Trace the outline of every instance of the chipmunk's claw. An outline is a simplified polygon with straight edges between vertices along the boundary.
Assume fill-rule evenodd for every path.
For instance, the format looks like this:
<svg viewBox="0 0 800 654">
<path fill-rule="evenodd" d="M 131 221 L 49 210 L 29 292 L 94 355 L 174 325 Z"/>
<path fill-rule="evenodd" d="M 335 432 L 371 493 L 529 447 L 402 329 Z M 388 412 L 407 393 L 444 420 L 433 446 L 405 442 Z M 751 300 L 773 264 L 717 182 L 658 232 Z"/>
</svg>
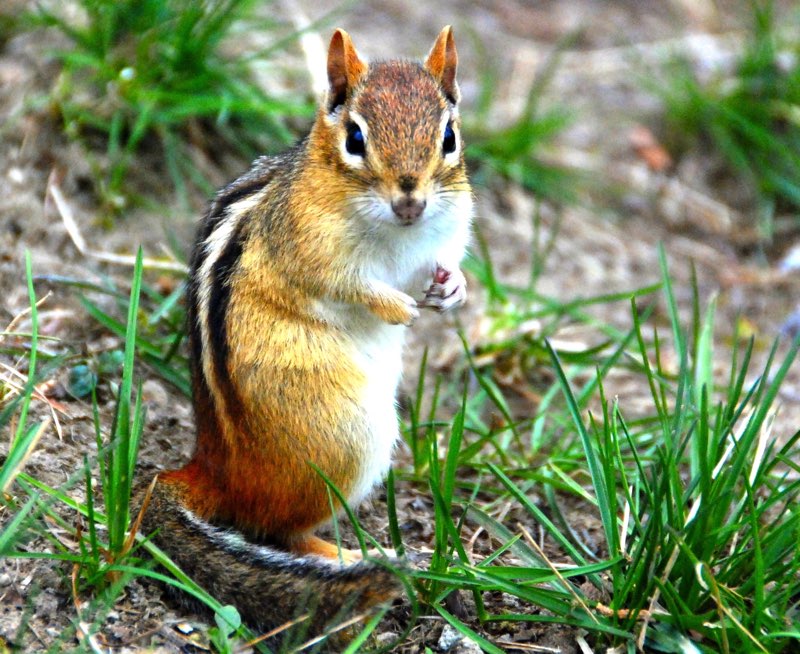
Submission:
<svg viewBox="0 0 800 654">
<path fill-rule="evenodd" d="M 434 275 L 433 281 L 427 291 L 424 299 L 417 304 L 421 307 L 429 308 L 442 313 L 461 306 L 465 303 L 467 295 L 466 280 L 460 269 L 451 271 L 439 266 Z"/>
</svg>

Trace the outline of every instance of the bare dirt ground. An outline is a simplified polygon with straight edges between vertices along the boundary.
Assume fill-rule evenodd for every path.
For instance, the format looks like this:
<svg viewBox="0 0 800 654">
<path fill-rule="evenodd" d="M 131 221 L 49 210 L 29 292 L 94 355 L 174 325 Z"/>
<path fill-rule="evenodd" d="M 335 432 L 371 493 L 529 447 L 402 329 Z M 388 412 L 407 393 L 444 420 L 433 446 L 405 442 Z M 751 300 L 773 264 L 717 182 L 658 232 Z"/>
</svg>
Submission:
<svg viewBox="0 0 800 654">
<path fill-rule="evenodd" d="M 796 222 L 780 217 L 781 235 L 772 243 L 760 245 L 754 230 L 754 201 L 735 180 L 720 177 L 718 162 L 698 148 L 658 173 L 652 170 L 637 143 L 644 127 L 660 138 L 660 102 L 642 88 L 641 78 L 656 71 L 676 52 L 686 55 L 699 66 L 725 66 L 741 35 L 743 11 L 735 2 L 715 11 L 711 3 L 616 0 L 530 3 L 523 0 L 456 1 L 435 9 L 431 4 L 376 0 L 344 8 L 334 21 L 347 29 L 367 56 L 423 56 L 444 23 L 456 26 L 465 114 L 476 99 L 479 67 L 478 41 L 501 73 L 493 118 L 499 125 L 513 117 L 554 46 L 570 36 L 545 102 L 568 108 L 577 118 L 546 157 L 579 167 L 596 183 L 577 206 L 540 205 L 544 231 L 559 230 L 537 291 L 565 299 L 633 289 L 659 280 L 657 244 L 665 244 L 681 302 L 688 302 L 689 261 L 696 263 L 702 298 L 717 293 L 720 362 L 737 316 L 742 316 L 758 339 L 757 355 L 762 357 L 794 309 L 800 286 L 796 272 L 783 272 L 779 263 L 797 240 Z M 0 297 L 0 325 L 5 326 L 28 306 L 23 269 L 24 251 L 31 251 L 35 275 L 98 280 L 110 275 L 124 289 L 131 269 L 101 264 L 78 252 L 45 191 L 53 170 L 91 248 L 129 254 L 141 242 L 148 254 L 159 254 L 170 233 L 188 250 L 194 223 L 206 199 L 199 197 L 191 213 L 174 206 L 132 209 L 110 229 L 99 228 L 97 199 L 92 191 L 90 163 L 44 110 L 23 112 L 24 102 L 47 93 L 59 71 L 47 55 L 47 40 L 22 35 L 0 46 Z M 58 644 L 61 633 L 79 618 L 70 590 L 68 565 L 11 558 L 0 563 L 0 641 L 30 651 L 74 646 L 74 641 Z M 206 647 L 202 641 L 202 616 L 189 615 L 162 602 L 158 588 L 136 581 L 127 589 L 100 631 L 107 645 L 126 650 L 192 651 Z M 529 271 L 535 198 L 516 186 L 504 184 L 478 190 L 477 222 L 504 281 L 525 281 Z M 58 391 L 66 384 L 66 369 L 52 376 L 61 435 L 51 428 L 28 463 L 27 472 L 55 487 L 66 483 L 80 472 L 83 457 L 96 451 L 90 406 Z M 143 368 L 149 417 L 140 460 L 144 469 L 172 468 L 185 460 L 192 447 L 192 416 L 188 399 Z M 88 319 L 71 289 L 40 281 L 37 296 L 52 292 L 41 308 L 41 334 L 58 339 L 43 345 L 57 352 L 93 353 L 119 344 Z M 422 344 L 432 346 L 431 360 L 445 365 L 459 348 L 453 326 L 428 315 L 412 331 L 403 394 L 414 388 Z M 413 555 L 423 559 L 431 538 L 432 508 L 420 488 L 401 484 L 399 507 Z M 522 641 L 564 652 L 578 651 L 573 631 L 555 626 L 520 629 L 500 625 L 488 634 L 496 643 Z M 789 435 L 800 423 L 800 373 L 792 371 L 774 432 Z M 402 651 L 436 650 L 442 622 L 423 618 Z M 470 308 L 460 318 L 475 343 L 482 338 L 482 293 L 473 282 Z M 386 542 L 385 508 L 381 494 L 359 512 L 365 526 Z M 627 327 L 630 308 L 623 304 L 598 306 L 598 318 Z M 158 186 L 160 177 L 145 162 L 133 174 L 137 184 Z M 643 394 L 620 380 L 620 401 L 635 403 Z M 328 4 L 303 0 L 297 4 L 313 20 Z M 403 620 L 401 608 L 382 631 L 387 639 Z M 24 367 L 18 359 L 0 353 L 0 362 L 14 368 Z M 50 414 L 47 403 L 35 402 L 34 419 Z M 103 423 L 110 424 L 111 397 L 101 406 Z M 33 551 L 48 547 L 40 538 L 27 545 Z M 68 536 L 54 524 L 51 536 L 64 539 Z M 81 483 L 69 491 L 80 500 Z M 237 172 L 219 171 L 220 181 Z M 657 311 L 653 320 L 664 322 L 664 313 Z"/>
</svg>

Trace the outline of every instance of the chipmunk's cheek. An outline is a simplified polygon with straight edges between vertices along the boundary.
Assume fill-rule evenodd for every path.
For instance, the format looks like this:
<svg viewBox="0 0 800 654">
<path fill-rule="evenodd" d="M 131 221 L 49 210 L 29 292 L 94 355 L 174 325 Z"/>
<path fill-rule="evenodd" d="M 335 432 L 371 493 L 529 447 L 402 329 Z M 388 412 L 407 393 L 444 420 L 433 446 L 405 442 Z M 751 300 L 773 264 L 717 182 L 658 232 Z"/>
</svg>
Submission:
<svg viewBox="0 0 800 654">
<path fill-rule="evenodd" d="M 439 188 L 430 194 L 426 215 L 428 220 L 438 222 L 443 221 L 447 224 L 460 223 L 468 223 L 471 217 L 473 209 L 472 197 L 470 192 L 451 192 Z"/>
<path fill-rule="evenodd" d="M 363 223 L 368 226 L 373 226 L 377 224 L 390 223 L 394 223 L 394 213 L 391 206 L 391 201 L 375 190 L 371 190 L 358 197 L 352 204 L 353 212 L 353 216 Z"/>
</svg>

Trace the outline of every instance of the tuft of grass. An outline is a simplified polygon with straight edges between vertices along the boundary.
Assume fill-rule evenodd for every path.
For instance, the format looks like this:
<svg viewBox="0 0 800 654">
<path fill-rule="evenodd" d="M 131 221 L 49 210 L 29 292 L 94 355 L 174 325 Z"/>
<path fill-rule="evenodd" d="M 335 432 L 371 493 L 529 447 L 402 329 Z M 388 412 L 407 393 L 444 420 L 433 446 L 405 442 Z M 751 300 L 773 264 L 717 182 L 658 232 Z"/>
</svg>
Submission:
<svg viewBox="0 0 800 654">
<path fill-rule="evenodd" d="M 707 83 L 701 83 L 686 64 L 677 64 L 673 77 L 658 91 L 665 101 L 667 122 L 671 133 L 680 134 L 683 141 L 706 141 L 726 161 L 731 170 L 749 184 L 760 199 L 763 211 L 769 217 L 779 210 L 795 214 L 800 208 L 800 84 L 800 41 L 794 32 L 787 31 L 788 38 L 782 37 L 772 1 L 751 0 L 752 22 L 747 39 L 732 76 L 718 75 Z"/>
<path fill-rule="evenodd" d="M 28 377 L 22 392 L 10 401 L 0 413 L 0 430 L 8 426 L 11 434 L 8 452 L 0 466 L 0 504 L 10 511 L 17 509 L 0 534 L 0 555 L 6 556 L 24 535 L 29 517 L 35 510 L 37 498 L 33 497 L 19 507 L 11 493 L 11 488 L 17 478 L 21 473 L 28 459 L 48 425 L 47 421 L 32 425 L 28 425 L 28 414 L 36 382 L 37 353 L 39 336 L 38 321 L 38 313 L 32 275 L 30 253 L 26 251 L 25 268 L 30 306 L 31 326 L 31 347 L 28 359 Z M 17 421 L 14 429 L 13 420 Z"/>
<path fill-rule="evenodd" d="M 467 143 L 465 154 L 472 169 L 473 182 L 480 185 L 490 185 L 495 177 L 513 181 L 534 193 L 539 197 L 560 203 L 576 201 L 575 187 L 579 177 L 575 171 L 548 161 L 541 153 L 572 123 L 573 117 L 564 107 L 542 108 L 542 97 L 557 68 L 561 46 L 541 70 L 536 82 L 532 85 L 520 114 L 509 124 L 497 127 L 493 113 L 495 104 L 494 99 L 498 97 L 497 80 L 501 78 L 498 71 L 492 64 L 493 58 L 489 56 L 476 37 L 473 41 L 484 67 L 480 74 L 480 88 L 476 105 L 465 117 L 464 129 Z"/>
<path fill-rule="evenodd" d="M 502 329 L 479 351 L 465 343 L 464 384 L 442 378 L 432 390 L 420 382 L 406 432 L 414 454 L 414 470 L 396 472 L 398 479 L 425 484 L 432 501 L 431 561 L 427 569 L 399 572 L 425 605 L 487 652 L 503 652 L 503 639 L 494 635 L 494 626 L 554 621 L 584 630 L 598 647 L 643 647 L 675 652 L 790 651 L 800 636 L 800 617 L 796 605 L 800 587 L 800 433 L 775 443 L 770 430 L 777 394 L 800 345 L 772 349 L 761 373 L 753 378 L 753 345 L 733 350 L 726 384 L 715 386 L 715 300 L 702 308 L 695 283 L 690 325 L 683 325 L 663 252 L 661 284 L 628 292 L 566 302 L 538 294 L 533 287 L 512 288 L 497 281 L 489 258 L 473 262 L 486 279 L 494 279 L 494 311 Z M 119 322 L 126 345 L 115 421 L 109 442 L 101 442 L 99 460 L 86 462 L 87 500 L 84 504 L 19 472 L 16 512 L 0 536 L 0 551 L 9 556 L 33 556 L 16 545 L 33 532 L 46 539 L 53 553 L 40 555 L 75 565 L 76 599 L 91 593 L 93 601 L 76 601 L 81 622 L 92 627 L 82 640 L 102 629 L 104 616 L 127 581 L 139 575 L 169 583 L 207 603 L 218 617 L 211 636 L 220 651 L 235 650 L 237 638 L 249 638 L 238 626 L 237 615 L 201 590 L 148 541 L 136 545 L 128 534 L 130 475 L 142 419 L 132 376 L 134 356 L 142 341 L 139 331 L 169 301 L 160 294 L 148 298 L 139 259 L 129 297 L 115 293 L 128 318 Z M 579 352 L 555 349 L 548 341 L 568 321 L 594 326 L 603 336 L 602 343 Z M 609 400 L 606 391 L 618 372 L 635 376 L 650 395 L 651 406 L 629 414 L 621 400 Z M 504 357 L 516 358 L 522 374 L 518 385 L 538 396 L 534 411 L 520 417 L 513 400 L 514 388 L 503 382 Z M 614 329 L 590 317 L 591 304 L 625 301 L 631 304 L 631 329 Z M 669 322 L 667 333 L 647 334 L 640 301 L 660 289 Z M 395 549 L 408 552 L 395 508 L 395 476 L 388 488 L 390 532 Z M 564 506 L 570 502 L 596 517 L 597 529 L 590 536 L 576 529 Z M 96 469 L 104 486 L 105 513 L 93 506 L 91 477 Z M 76 547 L 57 540 L 45 526 L 43 517 L 75 537 Z M 168 572 L 154 571 L 142 562 L 140 548 L 147 549 Z M 83 533 L 64 517 L 64 510 L 86 517 L 89 531 Z M 529 373 L 546 366 L 556 372 L 534 386 Z M 371 541 L 346 508 L 362 550 Z M 469 620 L 458 597 L 463 593 L 473 596 L 474 615 Z M 367 625 L 350 650 L 357 651 L 377 624 L 377 618 Z M 513 330 L 536 317 L 540 331 L 518 333 Z M 480 531 L 489 536 L 474 550 L 466 542 Z M 513 609 L 504 610 L 496 597 L 516 597 Z M 346 506 L 345 498 L 331 485 L 331 501 Z M 0 473 L 19 467 L 8 458 Z"/>
<path fill-rule="evenodd" d="M 503 641 L 488 637 L 493 623 L 557 622 L 587 631 L 596 646 L 676 652 L 791 652 L 800 638 L 800 538 L 800 432 L 777 439 L 771 431 L 778 392 L 800 349 L 800 339 L 771 349 L 760 373 L 753 377 L 753 344 L 732 351 L 729 378 L 718 388 L 713 377 L 715 300 L 702 310 L 695 285 L 691 325 L 682 322 L 662 250 L 662 295 L 670 324 L 669 333 L 646 336 L 643 315 L 631 293 L 632 330 L 611 336 L 604 349 L 585 353 L 559 352 L 541 337 L 540 346 L 556 375 L 531 418 L 516 419 L 509 411 L 509 391 L 494 382 L 493 364 L 478 364 L 469 350 L 471 389 L 450 427 L 426 425 L 431 457 L 427 472 L 434 502 L 434 554 L 429 569 L 414 574 L 423 588 L 437 590 L 422 597 L 449 623 L 491 652 Z M 650 393 L 651 407 L 627 416 L 623 401 L 606 396 L 610 373 L 623 365 Z M 475 595 L 475 622 L 454 615 L 442 602 L 458 589 Z M 483 530 L 491 536 L 491 548 L 473 561 L 463 554 L 463 530 Z M 598 529 L 590 535 L 575 529 L 563 506 L 578 503 L 582 513 L 594 514 Z M 489 592 L 514 596 L 523 603 L 507 613 L 479 599 Z M 502 519 L 510 507 L 518 519 L 513 529 Z M 500 427 L 489 424 L 486 413 L 504 416 Z M 507 340 L 501 347 L 517 348 L 520 344 Z M 447 454 L 439 451 L 449 434 Z"/>
<path fill-rule="evenodd" d="M 237 56 L 228 53 L 232 42 L 244 29 L 272 33 L 279 27 L 273 22 L 255 17 L 255 0 L 212 0 L 200 3 L 189 0 L 78 0 L 79 14 L 39 6 L 33 18 L 40 24 L 57 29 L 70 40 L 70 48 L 54 53 L 64 69 L 51 99 L 69 135 L 89 141 L 98 134 L 104 143 L 109 167 L 101 187 L 102 195 L 114 206 L 121 206 L 127 173 L 135 164 L 135 156 L 157 144 L 163 165 L 178 192 L 185 196 L 187 181 L 201 186 L 204 191 L 212 190 L 188 155 L 191 142 L 203 142 L 213 160 L 218 148 L 231 150 L 248 159 L 289 143 L 294 137 L 288 122 L 293 118 L 311 116 L 311 105 L 303 99 L 281 99 L 268 95 L 255 81 L 251 64 L 257 59 L 273 54 L 272 44 L 256 54 Z M 275 47 L 284 43 L 272 38 Z"/>
<path fill-rule="evenodd" d="M 4 47 L 9 40 L 16 34 L 19 32 L 21 19 L 18 12 L 12 9 L 8 10 L 4 10 L 0 7 L 0 47 Z"/>
<path fill-rule="evenodd" d="M 99 456 L 99 469 L 106 513 L 95 510 L 91 470 L 87 460 L 84 466 L 87 502 L 81 506 L 66 494 L 66 489 L 75 484 L 78 477 L 72 479 L 61 489 L 51 488 L 21 471 L 21 466 L 46 424 L 26 428 L 27 408 L 34 388 L 38 342 L 36 305 L 29 256 L 26 261 L 31 309 L 32 334 L 28 368 L 28 384 L 22 397 L 17 434 L 0 474 L 5 494 L 16 476 L 16 497 L 8 496 L 8 508 L 17 509 L 5 526 L 0 541 L 4 556 L 28 556 L 72 563 L 72 584 L 75 607 L 82 624 L 64 637 L 75 636 L 90 645 L 99 615 L 104 615 L 132 575 L 124 574 L 113 566 L 129 562 L 134 539 L 129 532 L 132 479 L 144 418 L 140 395 L 131 403 L 137 306 L 142 271 L 140 250 L 135 270 L 130 302 L 131 312 L 128 322 L 128 338 L 114 421 L 109 442 L 103 442 L 95 409 Z M 21 543 L 35 537 L 46 539 L 51 552 L 36 554 L 16 547 Z M 63 509 L 77 509 L 88 518 L 88 533 L 64 517 Z M 50 534 L 45 520 L 71 534 L 77 546 L 75 552 L 62 540 Z M 87 604 L 81 597 L 88 588 L 96 588 L 101 592 Z M 98 525 L 104 530 L 107 539 L 101 541 Z"/>
<path fill-rule="evenodd" d="M 136 392 L 133 405 L 131 404 L 136 345 L 137 320 L 142 277 L 142 248 L 138 249 L 130 295 L 121 382 L 118 391 L 115 413 L 109 436 L 109 442 L 104 444 L 97 416 L 97 408 L 95 403 L 95 425 L 99 456 L 98 462 L 106 515 L 106 525 L 108 537 L 108 547 L 105 553 L 105 559 L 113 564 L 129 552 L 133 544 L 133 538 L 128 532 L 131 517 L 129 508 L 131 499 L 135 466 L 145 418 L 141 395 L 141 384 Z M 87 481 L 87 500 L 89 511 L 90 526 L 94 524 L 91 499 L 92 493 L 91 483 Z"/>
<path fill-rule="evenodd" d="M 642 431 L 631 427 L 617 401 L 610 403 L 603 398 L 601 419 L 583 418 L 556 353 L 550 352 L 591 472 L 591 490 L 605 533 L 608 552 L 610 585 L 599 586 L 610 598 L 602 619 L 611 627 L 628 631 L 638 644 L 664 648 L 679 634 L 713 651 L 788 651 L 800 633 L 797 611 L 787 599 L 800 591 L 800 551 L 798 547 L 800 484 L 795 463 L 800 432 L 778 445 L 770 433 L 771 419 L 778 390 L 797 354 L 800 341 L 795 341 L 775 371 L 776 343 L 755 383 L 746 384 L 753 344 L 743 354 L 734 350 L 729 385 L 717 401 L 711 379 L 699 373 L 710 356 L 711 342 L 697 313 L 691 332 L 701 335 L 690 345 L 682 328 L 662 252 L 664 293 L 672 325 L 672 339 L 681 364 L 675 379 L 668 378 L 657 339 L 654 353 L 647 349 L 635 306 L 633 311 L 640 357 L 656 411 L 655 424 Z M 713 305 L 702 322 L 709 323 Z"/>
<path fill-rule="evenodd" d="M 241 625 L 231 607 L 224 607 L 188 577 L 159 549 L 136 534 L 131 524 L 133 477 L 144 420 L 140 388 L 134 392 L 134 364 L 138 345 L 137 332 L 141 320 L 140 293 L 144 288 L 141 249 L 137 256 L 130 293 L 126 301 L 127 319 L 124 324 L 125 348 L 113 422 L 108 437 L 103 437 L 96 402 L 94 414 L 98 449 L 97 459 L 84 458 L 84 467 L 59 488 L 52 487 L 24 472 L 23 467 L 47 423 L 28 425 L 28 410 L 35 387 L 38 352 L 38 316 L 29 255 L 26 264 L 31 311 L 31 345 L 28 356 L 28 381 L 23 391 L 0 412 L 0 428 L 17 422 L 9 450 L 0 467 L 0 503 L 6 515 L 0 537 L 0 555 L 10 557 L 48 559 L 70 565 L 73 602 L 77 619 L 71 627 L 66 628 L 54 645 L 54 650 L 73 646 L 75 638 L 79 643 L 79 651 L 97 651 L 96 635 L 102 630 L 106 615 L 126 585 L 135 577 L 149 577 L 173 586 L 191 595 L 211 608 L 217 617 L 217 629 L 210 634 L 220 650 L 234 651 L 232 637 L 250 641 L 254 636 Z M 82 480 L 86 482 L 86 502 L 75 501 L 67 492 Z M 168 574 L 151 570 L 152 564 L 141 557 L 140 548 L 146 549 Z M 104 511 L 95 505 L 95 476 L 99 476 Z M 44 541 L 44 547 L 26 545 L 37 539 Z M 55 532 L 66 534 L 69 538 L 58 537 Z"/>
</svg>

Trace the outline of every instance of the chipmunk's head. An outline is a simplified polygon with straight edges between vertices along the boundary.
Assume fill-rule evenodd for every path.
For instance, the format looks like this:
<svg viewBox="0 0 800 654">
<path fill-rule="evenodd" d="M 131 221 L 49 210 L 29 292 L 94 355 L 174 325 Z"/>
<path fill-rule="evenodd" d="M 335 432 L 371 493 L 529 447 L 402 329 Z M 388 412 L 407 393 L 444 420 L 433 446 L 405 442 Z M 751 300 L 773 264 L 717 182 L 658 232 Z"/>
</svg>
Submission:
<svg viewBox="0 0 800 654">
<path fill-rule="evenodd" d="M 452 29 L 448 26 L 441 31 L 424 64 L 398 60 L 367 64 L 358 54 L 348 34 L 342 30 L 335 31 L 329 47 L 327 65 L 329 88 L 315 127 L 316 138 L 326 143 L 325 165 L 333 167 L 342 179 L 355 216 L 370 224 L 385 223 L 404 228 L 470 209 L 471 192 L 466 175 L 458 111 L 459 91 L 456 80 L 457 58 Z"/>
</svg>

